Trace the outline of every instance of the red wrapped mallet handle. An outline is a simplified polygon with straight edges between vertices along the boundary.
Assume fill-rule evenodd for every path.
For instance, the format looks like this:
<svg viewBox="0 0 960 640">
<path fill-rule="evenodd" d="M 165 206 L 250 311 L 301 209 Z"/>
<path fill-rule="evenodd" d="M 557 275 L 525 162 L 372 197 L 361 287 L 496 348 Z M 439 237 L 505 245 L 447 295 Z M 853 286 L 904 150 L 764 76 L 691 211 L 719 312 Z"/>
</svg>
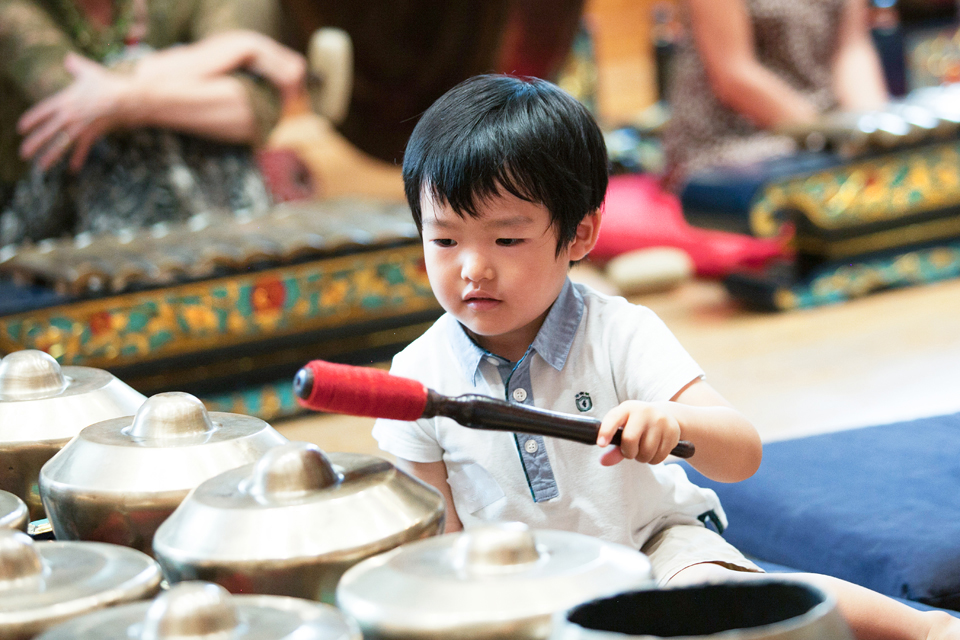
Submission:
<svg viewBox="0 0 960 640">
<path fill-rule="evenodd" d="M 427 388 L 418 381 L 393 375 L 378 369 L 338 364 L 315 360 L 304 366 L 294 377 L 294 392 L 302 406 L 314 410 L 360 416 L 412 421 L 422 417 L 448 417 L 469 428 L 488 430 L 517 432 L 561 438 L 595 445 L 601 422 L 594 418 L 571 415 L 504 401 L 476 394 L 468 394 L 455 397 L 445 396 Z M 695 452 L 694 444 L 681 440 L 671 453 L 677 457 L 688 458 Z M 620 445 L 622 430 L 618 430 L 611 441 L 613 445 Z"/>
<path fill-rule="evenodd" d="M 413 421 L 422 417 L 427 403 L 428 389 L 421 383 L 415 380 L 392 375 L 380 369 L 339 364 L 319 360 L 315 360 L 306 364 L 294 377 L 294 391 L 300 405 L 313 410 L 350 415 Z"/>
</svg>

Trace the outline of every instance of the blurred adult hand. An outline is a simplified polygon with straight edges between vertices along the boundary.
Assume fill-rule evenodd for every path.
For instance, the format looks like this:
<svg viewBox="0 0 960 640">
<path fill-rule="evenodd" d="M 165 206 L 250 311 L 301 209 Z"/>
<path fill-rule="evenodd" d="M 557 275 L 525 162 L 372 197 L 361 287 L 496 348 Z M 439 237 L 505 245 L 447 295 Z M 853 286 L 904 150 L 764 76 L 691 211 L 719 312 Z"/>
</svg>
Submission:
<svg viewBox="0 0 960 640">
<path fill-rule="evenodd" d="M 24 138 L 20 147 L 20 156 L 27 160 L 35 160 L 44 171 L 70 153 L 69 167 L 74 172 L 82 167 L 93 144 L 106 133 L 122 126 L 123 105 L 132 91 L 130 77 L 109 70 L 102 65 L 75 53 L 68 53 L 64 61 L 64 67 L 74 78 L 72 83 L 57 93 L 41 101 L 25 112 L 18 122 L 17 130 Z"/>
<path fill-rule="evenodd" d="M 173 77 L 203 79 L 224 75 L 239 69 L 244 69 L 265 79 L 279 90 L 284 101 L 295 99 L 306 89 L 307 62 L 303 55 L 258 32 L 246 30 L 232 30 L 209 36 L 193 44 L 174 47 L 149 55 L 137 64 L 135 72 L 138 78 L 148 80 L 159 80 Z"/>
</svg>

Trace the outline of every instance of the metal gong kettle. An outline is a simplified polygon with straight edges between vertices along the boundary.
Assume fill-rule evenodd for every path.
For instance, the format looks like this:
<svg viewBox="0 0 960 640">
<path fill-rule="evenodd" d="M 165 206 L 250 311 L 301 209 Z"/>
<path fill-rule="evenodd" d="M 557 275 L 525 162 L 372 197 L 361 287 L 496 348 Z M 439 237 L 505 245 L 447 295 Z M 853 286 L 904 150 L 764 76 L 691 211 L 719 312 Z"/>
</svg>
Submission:
<svg viewBox="0 0 960 640">
<path fill-rule="evenodd" d="M 15 495 L 6 491 L 0 490 L 0 528 L 4 528 L 17 529 L 25 531 L 27 527 L 29 512 L 25 503 Z"/>
<path fill-rule="evenodd" d="M 145 397 L 106 371 L 87 367 L 63 367 L 49 354 L 35 349 L 12 352 L 0 361 L 0 489 L 15 494 L 28 505 L 31 520 L 43 519 L 44 513 L 38 486 L 38 477 L 42 466 L 84 428 L 102 420 L 131 415 L 144 403 Z"/>
<path fill-rule="evenodd" d="M 287 439 L 265 422 L 257 418 L 232 413 L 208 412 L 200 400 L 185 392 L 159 393 L 148 399 L 134 415 L 99 422 L 84 429 L 41 469 L 39 480 L 41 496 L 57 539 L 110 542 L 132 547 L 151 555 L 153 535 L 157 528 L 176 508 L 189 492 L 204 481 L 222 472 L 254 461 L 271 448 L 286 443 Z"/>
<path fill-rule="evenodd" d="M 331 606 L 290 597 L 244 595 L 232 596 L 219 585 L 201 582 L 185 582 L 174 586 L 150 602 L 132 603 L 89 614 L 59 625 L 38 636 L 36 640 L 260 640 L 363 640 L 353 620 L 346 618 Z"/>
<path fill-rule="evenodd" d="M 444 500 L 438 491 L 377 457 L 350 453 L 325 453 L 313 444 L 293 442 L 267 451 L 258 462 L 220 474 L 197 487 L 157 531 L 154 540 L 154 553 L 169 581 L 202 580 L 218 583 L 232 592 L 283 595 L 333 602 L 335 586 L 345 570 L 360 561 L 411 541 L 441 533 L 444 522 Z"/>
<path fill-rule="evenodd" d="M 543 639 L 549 637 L 552 614 L 599 596 L 653 585 L 651 566 L 645 555 L 634 549 L 573 532 L 549 530 L 531 530 L 521 523 L 500 523 L 407 544 L 391 552 L 365 560 L 345 573 L 337 589 L 337 603 L 341 610 L 356 619 L 367 640 L 488 640 Z"/>
<path fill-rule="evenodd" d="M 36 542 L 20 531 L 0 529 L 0 638 L 7 640 L 25 640 L 53 625 L 107 606 L 153 596 L 160 588 L 161 574 L 159 566 L 148 556 L 133 549 L 101 543 L 73 542 Z"/>
</svg>

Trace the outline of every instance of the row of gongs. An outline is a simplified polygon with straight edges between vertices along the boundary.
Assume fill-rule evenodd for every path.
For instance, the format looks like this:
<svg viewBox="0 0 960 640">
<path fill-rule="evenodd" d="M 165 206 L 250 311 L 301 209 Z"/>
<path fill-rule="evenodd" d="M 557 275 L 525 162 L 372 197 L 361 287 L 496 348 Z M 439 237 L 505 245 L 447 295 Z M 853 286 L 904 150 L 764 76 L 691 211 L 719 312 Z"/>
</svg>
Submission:
<svg viewBox="0 0 960 640">
<path fill-rule="evenodd" d="M 364 638 L 546 638 L 578 625 L 556 623 L 554 615 L 593 599 L 652 587 L 651 570 L 645 557 L 633 549 L 568 532 L 530 530 L 511 522 L 443 537 L 443 501 L 438 492 L 376 457 L 323 451 L 308 443 L 290 442 L 261 419 L 207 411 L 199 400 L 185 393 L 164 393 L 146 399 L 106 372 L 80 367 L 64 367 L 42 352 L 24 351 L 0 359 L 0 466 L 15 472 L 3 477 L 4 488 L 18 489 L 24 501 L 0 492 L 0 522 L 15 528 L 46 511 L 57 541 L 35 541 L 13 529 L 0 532 L 0 637 L 29 638 L 46 629 L 41 638 L 91 637 L 360 639 Z M 809 602 L 817 620 L 834 616 L 832 603 L 820 594 Z M 173 586 L 150 602 L 121 604 L 157 595 L 163 577 Z"/>
</svg>

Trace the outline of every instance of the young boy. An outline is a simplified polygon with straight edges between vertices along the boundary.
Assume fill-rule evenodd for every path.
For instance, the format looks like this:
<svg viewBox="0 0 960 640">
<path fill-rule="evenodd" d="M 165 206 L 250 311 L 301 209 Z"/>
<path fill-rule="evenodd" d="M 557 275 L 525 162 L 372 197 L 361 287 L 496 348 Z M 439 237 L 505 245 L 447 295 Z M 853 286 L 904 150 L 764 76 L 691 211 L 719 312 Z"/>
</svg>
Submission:
<svg viewBox="0 0 960 640">
<path fill-rule="evenodd" d="M 697 446 L 690 464 L 710 478 L 733 483 L 753 475 L 760 463 L 762 448 L 756 429 L 703 379 L 703 373 L 659 319 L 647 309 L 569 282 L 568 267 L 588 254 L 596 242 L 607 183 L 607 157 L 602 135 L 594 120 L 578 102 L 547 81 L 502 76 L 480 76 L 462 83 L 440 98 L 421 118 L 408 144 L 403 169 L 406 194 L 423 241 L 427 273 L 435 295 L 447 313 L 394 359 L 391 373 L 416 379 L 446 396 L 473 392 L 563 412 L 603 418 L 597 444 L 605 447 L 618 427 L 623 427 L 622 444 L 603 453 L 582 444 L 531 435 L 470 430 L 442 417 L 411 422 L 379 420 L 372 431 L 381 448 L 397 456 L 399 466 L 440 490 L 448 504 L 447 532 L 489 521 L 521 521 L 533 528 L 565 529 L 632 546 L 646 553 L 662 586 L 741 577 L 762 571 L 703 523 L 725 526 L 725 517 L 714 492 L 692 485 L 679 465 L 661 464 L 682 437 Z M 941 613 L 922 613 L 868 590 L 823 576 L 804 576 L 836 594 L 840 608 L 860 637 L 960 637 L 960 621 Z"/>
</svg>

